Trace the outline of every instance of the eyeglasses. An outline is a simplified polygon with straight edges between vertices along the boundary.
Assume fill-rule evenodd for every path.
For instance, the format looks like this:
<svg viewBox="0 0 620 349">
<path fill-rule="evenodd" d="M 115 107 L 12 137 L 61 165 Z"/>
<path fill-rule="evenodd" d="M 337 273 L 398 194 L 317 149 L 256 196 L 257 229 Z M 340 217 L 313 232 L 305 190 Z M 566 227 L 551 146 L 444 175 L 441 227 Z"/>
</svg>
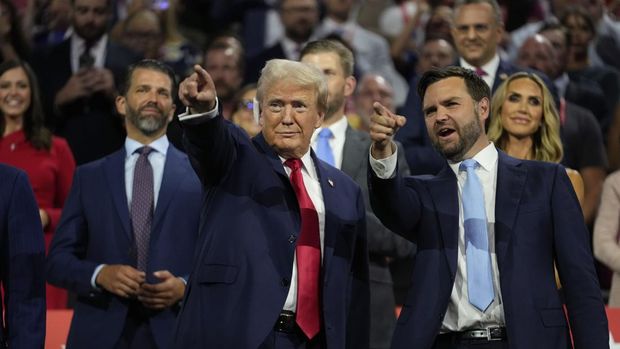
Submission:
<svg viewBox="0 0 620 349">
<path fill-rule="evenodd" d="M 254 106 L 254 101 L 252 100 L 243 100 L 239 102 L 238 107 L 240 109 L 242 109 L 253 110 Z"/>
</svg>

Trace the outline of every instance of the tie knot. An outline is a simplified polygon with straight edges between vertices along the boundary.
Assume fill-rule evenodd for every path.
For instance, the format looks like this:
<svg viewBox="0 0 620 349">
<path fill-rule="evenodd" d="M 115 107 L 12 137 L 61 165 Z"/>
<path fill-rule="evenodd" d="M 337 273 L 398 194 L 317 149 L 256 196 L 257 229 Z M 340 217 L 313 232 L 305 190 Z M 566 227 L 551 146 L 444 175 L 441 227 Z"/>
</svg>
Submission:
<svg viewBox="0 0 620 349">
<path fill-rule="evenodd" d="M 302 165 L 302 161 L 300 159 L 294 158 L 290 158 L 292 159 L 288 159 L 283 163 L 293 171 L 295 171 L 301 169 Z"/>
<path fill-rule="evenodd" d="M 333 134 L 331 130 L 328 128 L 322 128 L 318 135 L 321 138 L 325 138 L 329 139 L 331 138 Z"/>
<path fill-rule="evenodd" d="M 137 149 L 136 149 L 134 153 L 138 153 L 141 156 L 148 156 L 154 149 L 148 146 L 144 146 Z"/>
<path fill-rule="evenodd" d="M 476 66 L 475 72 L 478 76 L 482 77 L 487 75 L 487 72 L 482 69 L 483 68 L 477 67 Z"/>
<path fill-rule="evenodd" d="M 479 165 L 477 161 L 473 159 L 465 159 L 467 160 L 463 160 L 459 167 L 461 171 L 466 171 L 470 169 L 475 169 Z"/>
</svg>

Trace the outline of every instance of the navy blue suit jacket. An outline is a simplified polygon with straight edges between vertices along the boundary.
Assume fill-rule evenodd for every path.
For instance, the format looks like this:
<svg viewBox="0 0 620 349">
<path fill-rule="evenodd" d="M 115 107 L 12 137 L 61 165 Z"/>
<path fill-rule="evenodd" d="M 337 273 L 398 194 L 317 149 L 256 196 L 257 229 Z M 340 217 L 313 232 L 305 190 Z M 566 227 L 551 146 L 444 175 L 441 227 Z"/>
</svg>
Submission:
<svg viewBox="0 0 620 349">
<path fill-rule="evenodd" d="M 184 124 L 186 150 L 207 192 L 206 202 L 203 208 L 200 250 L 194 264 L 182 310 L 179 315 L 174 348 L 258 348 L 272 331 L 286 300 L 291 280 L 294 253 L 300 225 L 299 208 L 295 194 L 280 159 L 261 134 L 251 140 L 239 128 L 217 116 L 212 119 Z M 322 273 L 322 312 L 327 348 L 368 348 L 369 320 L 368 261 L 365 222 L 365 209 L 361 190 L 347 175 L 321 161 L 312 153 L 319 179 L 326 211 Z"/>
<path fill-rule="evenodd" d="M 125 186 L 125 148 L 104 158 L 77 168 L 70 193 L 49 251 L 47 270 L 49 283 L 74 291 L 78 296 L 67 344 L 69 348 L 112 348 L 121 336 L 130 301 L 101 290 L 93 289 L 90 282 L 95 268 L 101 264 L 116 264 L 135 265 L 136 257 Z M 171 145 L 168 149 L 160 191 L 154 214 L 150 242 L 147 277 L 157 270 L 167 270 L 176 276 L 187 276 L 191 269 L 191 261 L 197 238 L 201 199 L 201 186 L 186 156 Z M 150 318 L 150 325 L 155 341 L 160 348 L 170 347 L 177 309 L 165 309 Z"/>
<path fill-rule="evenodd" d="M 564 168 L 560 165 L 541 162 L 518 160 L 499 152 L 495 205 L 495 244 L 508 340 L 511 349 L 564 349 L 570 347 L 568 323 L 570 324 L 576 348 L 608 348 L 608 333 L 607 322 L 591 251 L 589 234 L 584 223 L 580 207 Z M 437 176 L 410 177 L 381 180 L 370 170 L 370 190 L 372 207 L 388 228 L 417 243 L 418 248 L 409 291 L 393 339 L 392 348 L 431 348 L 445 315 L 456 275 L 459 220 L 459 204 L 457 179 L 453 171 L 446 165 Z M 568 321 L 565 316 L 554 278 L 554 261 L 556 262 L 565 293 Z"/>
<path fill-rule="evenodd" d="M 0 280 L 3 290 L 3 299 L 0 303 L 0 326 L 0 346 L 11 348 L 43 348 L 45 336 L 45 315 L 46 311 L 45 296 L 44 256 L 45 252 L 42 229 L 36 201 L 25 173 L 15 168 L 0 164 Z"/>
</svg>

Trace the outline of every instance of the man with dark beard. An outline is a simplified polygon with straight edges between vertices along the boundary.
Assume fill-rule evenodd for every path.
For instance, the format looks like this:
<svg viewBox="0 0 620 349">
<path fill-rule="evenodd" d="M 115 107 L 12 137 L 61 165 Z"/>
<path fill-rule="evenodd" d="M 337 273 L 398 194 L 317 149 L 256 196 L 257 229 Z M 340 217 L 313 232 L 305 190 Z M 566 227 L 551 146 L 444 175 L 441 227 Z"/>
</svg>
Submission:
<svg viewBox="0 0 620 349">
<path fill-rule="evenodd" d="M 173 98 L 176 92 L 175 75 L 168 66 L 153 60 L 144 60 L 129 67 L 122 95 L 116 98 L 116 110 L 125 117 L 127 137 L 122 149 L 100 160 L 81 166 L 76 170 L 71 192 L 65 204 L 62 217 L 51 245 L 47 263 L 47 276 L 50 283 L 77 293 L 77 302 L 66 347 L 85 348 L 163 348 L 170 346 L 179 302 L 183 296 L 198 233 L 201 187 L 187 157 L 167 141 L 166 130 L 175 110 Z"/>
<path fill-rule="evenodd" d="M 589 236 L 580 207 L 565 170 L 560 164 L 515 159 L 496 149 L 487 137 L 483 126 L 490 113 L 490 87 L 474 72 L 459 66 L 427 71 L 421 78 L 418 87 L 426 127 L 433 145 L 447 160 L 442 170 L 435 176 L 398 177 L 396 166 L 397 149 L 392 140 L 394 134 L 405 121 L 404 117 L 395 115 L 377 102 L 371 121 L 371 166 L 369 184 L 371 204 L 376 214 L 388 228 L 417 243 L 418 250 L 411 276 L 411 286 L 393 338 L 392 348 L 451 349 L 481 348 L 494 349 L 517 348 L 566 348 L 571 346 L 570 328 L 575 348 L 609 348 L 607 321 L 590 247 Z M 555 285 L 554 263 L 558 269 L 564 290 L 565 308 Z"/>
<path fill-rule="evenodd" d="M 78 165 L 95 160 L 111 153 L 122 145 L 124 137 L 122 120 L 114 114 L 114 101 L 117 89 L 116 84 L 123 81 L 126 67 L 139 59 L 131 51 L 111 42 L 108 37 L 107 30 L 111 16 L 112 0 L 72 0 L 71 17 L 73 32 L 67 39 L 56 45 L 45 48 L 33 55 L 33 66 L 41 83 L 41 92 L 48 124 L 57 134 L 62 136 L 68 141 Z"/>
</svg>

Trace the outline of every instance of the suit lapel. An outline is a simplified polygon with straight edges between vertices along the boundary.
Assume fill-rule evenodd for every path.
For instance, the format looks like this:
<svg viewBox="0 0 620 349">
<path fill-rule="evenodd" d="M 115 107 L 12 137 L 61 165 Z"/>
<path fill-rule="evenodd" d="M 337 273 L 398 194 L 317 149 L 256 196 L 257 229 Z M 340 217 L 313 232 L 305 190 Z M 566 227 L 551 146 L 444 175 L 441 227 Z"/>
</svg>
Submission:
<svg viewBox="0 0 620 349">
<path fill-rule="evenodd" d="M 162 180 L 159 192 L 156 209 L 154 213 L 151 240 L 154 241 L 163 219 L 164 219 L 166 211 L 181 181 L 185 176 L 185 171 L 186 167 L 183 166 L 181 154 L 171 143 L 168 148 L 163 173 Z"/>
<path fill-rule="evenodd" d="M 501 268 L 514 228 L 517 211 L 527 176 L 527 170 L 521 167 L 521 160 L 515 159 L 506 155 L 503 151 L 498 151 L 499 155 L 496 191 L 495 221 L 495 244 L 498 263 Z"/>
<path fill-rule="evenodd" d="M 454 172 L 446 164 L 437 176 L 427 182 L 430 193 L 434 203 L 444 244 L 444 250 L 453 276 L 456 272 L 458 246 L 459 216 L 458 185 Z"/>
<path fill-rule="evenodd" d="M 125 147 L 105 159 L 104 168 L 105 174 L 113 201 L 115 208 L 116 209 L 124 231 L 130 241 L 133 240 L 132 231 L 130 225 L 129 211 L 125 185 L 125 156 L 126 158 Z"/>
<path fill-rule="evenodd" d="M 338 199 L 336 195 L 335 188 L 338 184 L 328 174 L 329 171 L 325 165 L 319 161 L 314 152 L 312 150 L 311 155 L 316 168 L 321 188 L 323 198 L 325 214 L 324 237 L 323 246 L 323 280 L 327 279 L 330 268 L 330 263 L 333 256 L 335 243 L 339 224 L 335 219 L 334 215 L 330 214 L 331 211 L 338 207 Z"/>
</svg>

